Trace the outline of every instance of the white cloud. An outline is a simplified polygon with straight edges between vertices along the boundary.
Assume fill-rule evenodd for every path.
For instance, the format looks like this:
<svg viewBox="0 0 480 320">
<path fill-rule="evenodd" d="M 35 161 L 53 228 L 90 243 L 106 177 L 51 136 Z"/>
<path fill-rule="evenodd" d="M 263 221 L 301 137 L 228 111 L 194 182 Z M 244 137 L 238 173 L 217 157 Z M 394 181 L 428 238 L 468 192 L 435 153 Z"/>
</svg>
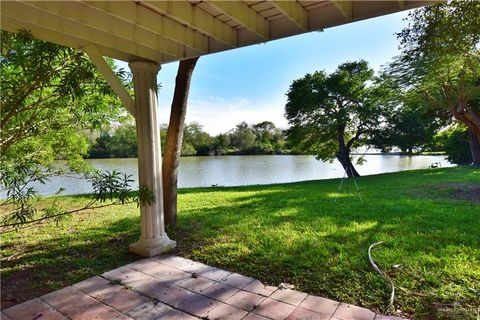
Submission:
<svg viewBox="0 0 480 320">
<path fill-rule="evenodd" d="M 267 102 L 263 101 L 252 101 L 246 98 L 240 97 L 227 99 L 218 97 L 209 97 L 202 99 L 189 99 L 186 119 L 187 123 L 195 121 L 203 125 L 204 130 L 210 134 L 214 135 L 225 132 L 233 128 L 237 124 L 244 121 L 250 124 L 257 123 L 263 121 L 271 121 L 278 127 L 283 128 L 287 128 L 287 121 L 284 117 L 284 113 L 285 99 L 271 100 Z M 168 122 L 168 118 L 162 115 L 169 115 L 162 107 L 161 110 L 161 122 Z"/>
</svg>

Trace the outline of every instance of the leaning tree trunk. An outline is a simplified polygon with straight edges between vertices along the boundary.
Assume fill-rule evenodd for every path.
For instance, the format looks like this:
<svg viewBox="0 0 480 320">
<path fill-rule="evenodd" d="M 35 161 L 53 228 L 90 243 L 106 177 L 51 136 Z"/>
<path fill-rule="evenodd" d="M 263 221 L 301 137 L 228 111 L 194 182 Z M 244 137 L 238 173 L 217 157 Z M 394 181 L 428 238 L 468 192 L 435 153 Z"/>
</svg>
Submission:
<svg viewBox="0 0 480 320">
<path fill-rule="evenodd" d="M 337 154 L 337 158 L 342 165 L 349 178 L 358 177 L 360 176 L 358 172 L 356 170 L 353 164 L 350 159 L 349 152 L 341 152 L 341 151 Z"/>
<path fill-rule="evenodd" d="M 472 157 L 472 165 L 476 167 L 480 167 L 480 144 L 478 136 L 471 130 L 469 130 L 469 141 L 470 149 Z"/>
<path fill-rule="evenodd" d="M 346 146 L 344 138 L 344 130 L 340 127 L 337 131 L 338 134 L 339 150 L 336 156 L 338 161 L 339 161 L 347 174 L 349 178 L 359 177 L 360 176 L 353 165 L 350 158 L 350 150 Z"/>
<path fill-rule="evenodd" d="M 177 73 L 174 94 L 171 107 L 170 120 L 166 137 L 162 167 L 163 190 L 164 202 L 164 217 L 165 225 L 176 227 L 177 205 L 177 182 L 179 162 L 181 151 L 188 96 L 192 74 L 198 59 L 198 57 L 180 61 Z"/>
</svg>

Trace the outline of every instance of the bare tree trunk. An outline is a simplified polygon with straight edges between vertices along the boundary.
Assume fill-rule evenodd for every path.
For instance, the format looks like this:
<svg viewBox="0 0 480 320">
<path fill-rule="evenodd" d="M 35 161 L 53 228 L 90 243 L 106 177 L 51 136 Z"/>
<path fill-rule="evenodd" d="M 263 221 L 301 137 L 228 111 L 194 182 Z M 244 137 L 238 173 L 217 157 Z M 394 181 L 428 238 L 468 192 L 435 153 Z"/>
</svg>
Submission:
<svg viewBox="0 0 480 320">
<path fill-rule="evenodd" d="M 180 61 L 177 73 L 173 101 L 172 100 L 170 119 L 165 143 L 162 170 L 164 205 L 164 224 L 172 227 L 176 227 L 177 205 L 177 186 L 178 168 L 181 151 L 188 96 L 192 74 L 198 59 L 198 57 Z"/>
<path fill-rule="evenodd" d="M 340 152 L 337 155 L 337 159 L 342 165 L 349 178 L 358 177 L 360 176 L 350 159 L 349 153 L 347 152 L 344 153 Z"/>
<path fill-rule="evenodd" d="M 480 146 L 479 137 L 472 131 L 474 130 L 469 130 L 469 143 L 472 156 L 472 165 L 476 167 L 480 167 Z"/>
<path fill-rule="evenodd" d="M 337 130 L 339 146 L 339 150 L 336 157 L 342 165 L 349 178 L 358 177 L 360 176 L 353 165 L 350 158 L 350 152 L 349 148 L 346 147 L 344 137 L 344 129 L 342 128 L 338 128 Z"/>
</svg>

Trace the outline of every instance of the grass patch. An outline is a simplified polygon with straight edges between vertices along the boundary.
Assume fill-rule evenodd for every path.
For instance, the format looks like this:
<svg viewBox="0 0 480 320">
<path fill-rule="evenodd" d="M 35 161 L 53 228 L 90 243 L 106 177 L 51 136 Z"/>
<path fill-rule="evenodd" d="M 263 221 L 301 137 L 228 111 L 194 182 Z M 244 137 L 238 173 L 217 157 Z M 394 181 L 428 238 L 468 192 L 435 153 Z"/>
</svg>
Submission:
<svg viewBox="0 0 480 320">
<path fill-rule="evenodd" d="M 383 312 L 389 296 L 388 286 L 368 263 L 367 247 L 375 241 L 386 241 L 373 252 L 376 261 L 403 290 L 398 290 L 395 302 L 396 313 L 421 319 L 475 319 L 480 301 L 480 210 L 475 192 L 480 184 L 480 170 L 468 168 L 439 168 L 360 177 L 359 181 L 363 202 L 359 198 L 352 185 L 347 185 L 342 193 L 337 193 L 339 179 L 274 185 L 227 188 L 184 189 L 180 191 L 178 229 L 169 231 L 169 236 L 178 241 L 177 253 L 189 258 L 257 278 L 268 284 L 275 285 L 285 282 L 295 285 L 299 290 L 366 307 Z M 135 205 L 99 209 L 69 218 L 58 226 L 51 224 L 2 235 L 2 308 L 68 285 L 137 259 L 126 251 L 129 244 L 139 237 L 139 214 Z M 71 196 L 58 199 L 64 206 L 79 207 L 88 200 L 86 196 Z M 459 198 L 462 186 L 468 186 L 468 198 Z"/>
</svg>

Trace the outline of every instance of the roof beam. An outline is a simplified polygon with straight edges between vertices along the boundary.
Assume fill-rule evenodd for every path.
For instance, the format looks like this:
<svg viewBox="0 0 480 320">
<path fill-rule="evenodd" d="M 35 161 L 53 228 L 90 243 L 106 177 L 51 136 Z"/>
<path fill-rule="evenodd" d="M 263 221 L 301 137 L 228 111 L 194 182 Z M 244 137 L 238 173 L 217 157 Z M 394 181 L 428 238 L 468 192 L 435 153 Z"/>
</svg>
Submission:
<svg viewBox="0 0 480 320">
<path fill-rule="evenodd" d="M 9 32 L 16 33 L 23 30 L 31 31 L 32 36 L 38 39 L 55 43 L 61 45 L 73 48 L 79 48 L 79 44 L 71 37 L 55 31 L 50 32 L 49 30 L 41 28 L 35 28 L 35 26 L 13 18 L 4 15 L 4 10 L 2 6 L 1 27 L 1 29 Z"/>
<path fill-rule="evenodd" d="M 351 20 L 352 20 L 353 16 L 352 6 L 352 2 L 351 1 L 335 0 L 336 1 L 332 1 L 332 2 L 337 9 L 346 19 Z"/>
<path fill-rule="evenodd" d="M 271 3 L 284 15 L 291 21 L 294 23 L 304 31 L 308 31 L 308 16 L 306 10 L 296 1 L 285 1 L 279 0 L 281 1 L 272 1 Z"/>
<path fill-rule="evenodd" d="M 2 17 L 6 16 L 17 20 L 29 25 L 32 28 L 24 28 L 34 33 L 36 29 L 46 29 L 72 37 L 88 43 L 95 43 L 122 52 L 145 59 L 155 61 L 163 61 L 164 55 L 158 50 L 143 47 L 133 41 L 129 41 L 112 35 L 102 31 L 88 27 L 70 20 L 58 18 L 56 15 L 36 9 L 21 2 L 2 2 Z M 54 38 L 47 37 L 45 40 L 55 42 Z"/>
<path fill-rule="evenodd" d="M 87 53 L 91 60 L 103 76 L 107 82 L 114 91 L 119 97 L 122 102 L 129 112 L 135 117 L 135 104 L 134 100 L 123 84 L 115 74 L 107 63 L 104 59 L 100 51 L 93 44 L 89 44 L 81 48 L 83 51 Z"/>
<path fill-rule="evenodd" d="M 214 7 L 218 10 L 246 28 L 259 36 L 264 40 L 270 39 L 270 32 L 269 23 L 263 16 L 259 14 L 253 9 L 248 6 L 245 2 L 241 1 L 211 1 L 207 3 Z"/>
<path fill-rule="evenodd" d="M 195 5 L 184 1 L 142 1 L 140 3 L 145 5 L 154 10 L 182 23 L 190 26 L 212 38 L 222 42 L 230 47 L 237 47 L 237 33 L 235 29 L 214 17 Z"/>
<path fill-rule="evenodd" d="M 86 8 L 82 4 L 74 1 L 70 2 L 53 2 L 34 1 L 29 3 L 21 2 L 8 2 L 6 7 L 5 14 L 13 16 L 23 20 L 31 21 L 33 24 L 67 33 L 77 38 L 96 43 L 108 46 L 140 56 L 145 55 L 145 59 L 156 61 L 163 61 L 162 53 L 178 58 L 184 57 L 184 50 L 182 46 L 163 37 L 111 16 L 105 16 L 101 11 L 95 10 L 83 10 Z"/>
<path fill-rule="evenodd" d="M 108 15 L 113 16 L 133 24 L 150 32 L 163 36 L 168 39 L 189 47 L 202 53 L 207 53 L 209 48 L 208 43 L 208 37 L 176 21 L 158 13 L 138 3 L 127 1 L 110 2 L 108 1 L 85 1 L 84 3 L 87 8 L 99 10 Z"/>
<path fill-rule="evenodd" d="M 20 30 L 31 30 L 31 34 L 36 38 L 41 40 L 50 42 L 65 46 L 74 48 L 78 48 L 82 46 L 79 42 L 75 39 L 62 33 L 47 29 L 36 26 L 7 16 L 1 15 L 1 29 L 11 32 L 17 32 Z M 101 51 L 103 55 L 115 58 L 121 60 L 128 61 L 133 57 L 130 55 L 121 51 L 117 51 L 110 48 L 105 47 L 97 45 L 97 49 Z"/>
</svg>

